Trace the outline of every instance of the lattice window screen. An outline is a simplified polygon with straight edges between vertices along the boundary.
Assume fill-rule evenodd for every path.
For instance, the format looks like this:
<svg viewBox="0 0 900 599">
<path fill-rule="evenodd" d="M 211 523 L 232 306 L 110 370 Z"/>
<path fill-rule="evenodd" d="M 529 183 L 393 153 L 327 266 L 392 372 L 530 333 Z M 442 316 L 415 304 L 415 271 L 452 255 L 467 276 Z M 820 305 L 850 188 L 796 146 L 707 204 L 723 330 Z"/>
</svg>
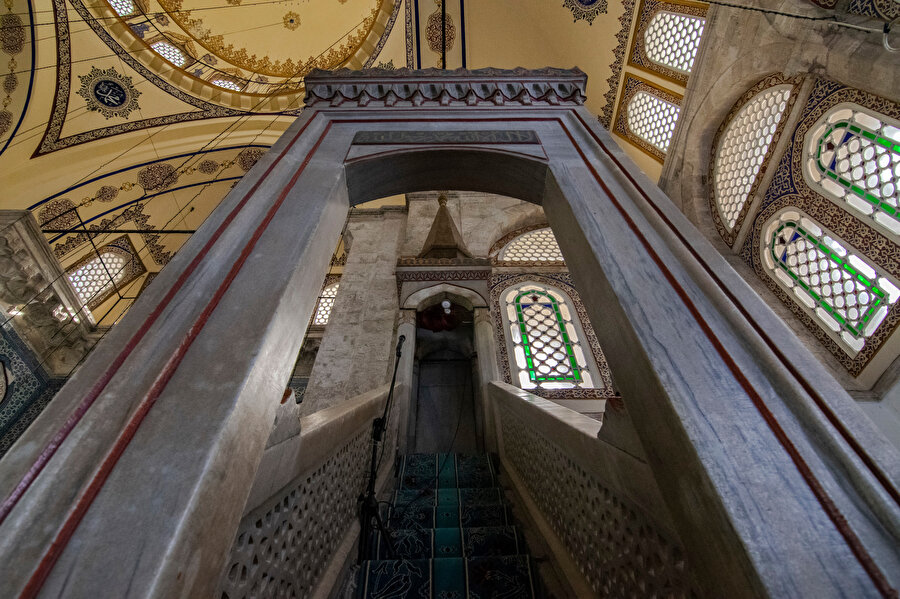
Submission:
<svg viewBox="0 0 900 599">
<path fill-rule="evenodd" d="M 104 252 L 97 258 L 85 264 L 73 272 L 69 274 L 69 278 L 76 290 L 82 303 L 86 305 L 94 299 L 104 296 L 112 290 L 115 284 L 122 280 L 127 275 L 126 268 L 128 261 L 125 257 L 112 252 Z"/>
<path fill-rule="evenodd" d="M 819 223 L 797 209 L 792 208 L 780 211 L 764 226 L 760 250 L 766 271 L 790 296 L 806 312 L 850 355 L 854 356 L 865 346 L 866 340 L 874 334 L 900 296 L 897 281 L 891 281 L 885 273 L 854 252 L 840 239 L 823 228 Z"/>
<path fill-rule="evenodd" d="M 125 17 L 134 14 L 135 10 L 135 4 L 130 0 L 109 0 L 109 3 L 118 15 Z"/>
<path fill-rule="evenodd" d="M 211 80 L 213 84 L 223 88 L 235 91 L 241 91 L 242 86 L 233 80 L 218 78 Z"/>
<path fill-rule="evenodd" d="M 628 126 L 632 133 L 663 152 L 667 151 L 681 108 L 644 91 L 638 91 L 629 102 L 626 109 Z"/>
<path fill-rule="evenodd" d="M 883 115 L 855 104 L 845 103 L 833 107 L 811 128 L 805 140 L 805 155 L 804 174 L 810 186 L 866 222 L 887 233 L 895 240 L 900 239 L 900 123 L 892 121 Z"/>
<path fill-rule="evenodd" d="M 564 260 L 556 240 L 550 228 L 543 228 L 520 235 L 508 243 L 501 251 L 499 255 L 499 260 L 504 261 L 548 262 Z"/>
<path fill-rule="evenodd" d="M 152 49 L 158 53 L 168 61 L 178 67 L 183 67 L 187 62 L 187 58 L 183 52 L 175 46 L 167 42 L 159 41 L 151 45 Z"/>
<path fill-rule="evenodd" d="M 723 223 L 729 231 L 733 229 L 763 165 L 771 142 L 781 120 L 792 89 L 792 85 L 781 85 L 769 88 L 759 93 L 743 106 L 727 126 L 716 153 L 713 186 L 717 208 Z"/>
<path fill-rule="evenodd" d="M 323 326 L 327 324 L 333 307 L 339 286 L 339 283 L 334 283 L 324 288 L 319 298 L 313 322 L 314 325 Z"/>
<path fill-rule="evenodd" d="M 699 47 L 700 40 L 705 24 L 705 18 L 666 11 L 661 11 L 652 18 L 644 34 L 644 47 L 647 58 L 653 62 L 676 70 L 685 73 L 690 73 Z"/>
</svg>

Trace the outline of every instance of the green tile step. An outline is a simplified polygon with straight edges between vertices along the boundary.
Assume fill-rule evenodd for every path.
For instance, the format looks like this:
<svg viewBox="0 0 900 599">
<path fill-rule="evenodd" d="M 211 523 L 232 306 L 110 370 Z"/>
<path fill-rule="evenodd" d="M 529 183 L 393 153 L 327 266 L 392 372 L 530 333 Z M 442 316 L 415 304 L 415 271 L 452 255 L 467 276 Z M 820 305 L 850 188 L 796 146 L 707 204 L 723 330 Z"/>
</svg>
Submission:
<svg viewBox="0 0 900 599">
<path fill-rule="evenodd" d="M 509 508 L 504 505 L 447 505 L 435 506 L 415 504 L 405 506 L 389 507 L 382 514 L 386 526 L 390 529 L 413 529 L 422 530 L 434 528 L 463 528 L 470 527 L 503 526 L 513 524 Z"/>
<path fill-rule="evenodd" d="M 477 557 L 525 554 L 527 549 L 520 530 L 515 525 L 495 527 L 446 528 L 424 529 L 400 529 L 391 531 L 391 538 L 394 554 L 390 552 L 386 539 L 376 532 L 373 539 L 374 555 L 369 556 L 375 560 L 457 557 Z"/>
<path fill-rule="evenodd" d="M 447 558 L 404 560 L 373 560 L 364 562 L 358 572 L 356 595 L 357 599 L 461 599 L 474 596 L 480 599 L 518 599 L 541 598 L 540 587 L 530 556 L 525 555 L 471 558 Z"/>
<path fill-rule="evenodd" d="M 403 489 L 492 487 L 498 486 L 496 458 L 485 455 L 439 454 L 410 454 L 402 458 L 400 466 L 399 487 Z"/>
<path fill-rule="evenodd" d="M 478 488 L 404 489 L 393 492 L 390 502 L 394 507 L 400 507 L 413 504 L 434 506 L 443 505 L 460 505 L 464 506 L 481 505 L 501 505 L 506 503 L 503 489 L 499 487 L 476 487 Z"/>
</svg>

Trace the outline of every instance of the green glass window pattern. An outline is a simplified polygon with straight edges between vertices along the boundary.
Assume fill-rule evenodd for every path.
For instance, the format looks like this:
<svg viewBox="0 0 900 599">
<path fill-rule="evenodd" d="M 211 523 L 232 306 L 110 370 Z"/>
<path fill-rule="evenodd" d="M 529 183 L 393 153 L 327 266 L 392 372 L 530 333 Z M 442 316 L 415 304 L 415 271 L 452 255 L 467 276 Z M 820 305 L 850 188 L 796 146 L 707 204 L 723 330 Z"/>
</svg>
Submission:
<svg viewBox="0 0 900 599">
<path fill-rule="evenodd" d="M 808 135 L 806 147 L 807 156 L 804 172 L 809 183 L 815 189 L 870 224 L 887 232 L 896 239 L 900 234 L 900 129 L 887 121 L 886 117 L 854 104 L 840 104 L 824 115 Z"/>
<path fill-rule="evenodd" d="M 866 339 L 872 336 L 886 316 L 890 308 L 900 297 L 900 290 L 888 279 L 808 216 L 795 210 L 783 211 L 767 224 L 765 237 L 764 262 L 773 277 L 835 339 L 848 354 L 855 355 L 864 347 Z"/>
<path fill-rule="evenodd" d="M 570 308 L 571 302 L 562 292 L 549 286 L 527 282 L 504 292 L 504 319 L 511 347 L 510 358 L 513 368 L 512 377 L 522 388 L 529 389 L 540 387 L 545 389 L 594 388 L 594 375 L 582 344 L 584 335 L 580 325 Z"/>
</svg>

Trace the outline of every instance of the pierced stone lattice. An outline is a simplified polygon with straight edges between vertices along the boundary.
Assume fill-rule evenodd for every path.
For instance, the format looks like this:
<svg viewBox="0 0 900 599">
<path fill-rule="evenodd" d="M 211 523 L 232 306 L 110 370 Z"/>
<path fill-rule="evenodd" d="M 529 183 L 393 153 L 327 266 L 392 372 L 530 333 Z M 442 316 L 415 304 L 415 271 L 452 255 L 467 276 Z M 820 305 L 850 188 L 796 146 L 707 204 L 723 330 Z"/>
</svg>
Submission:
<svg viewBox="0 0 900 599">
<path fill-rule="evenodd" d="M 241 91 L 242 88 L 240 84 L 232 80 L 217 78 L 219 79 L 213 79 L 212 82 L 214 85 L 227 89 L 235 91 Z"/>
<path fill-rule="evenodd" d="M 514 287 L 504 293 L 504 319 L 512 349 L 513 368 L 518 370 L 518 385 L 525 389 L 533 389 L 539 386 L 546 389 L 591 388 L 595 386 L 590 364 L 582 347 L 583 332 L 576 320 L 565 295 L 553 288 L 528 282 Z"/>
<path fill-rule="evenodd" d="M 846 208 L 866 222 L 887 230 L 895 240 L 900 239 L 900 123 L 889 123 L 887 117 L 854 104 L 847 103 L 837 105 L 823 115 L 810 131 L 805 140 L 805 155 L 804 175 L 812 188 Z"/>
<path fill-rule="evenodd" d="M 729 124 L 722 138 L 715 160 L 713 188 L 717 207 L 721 218 L 728 231 L 733 230 L 767 156 L 770 145 L 786 108 L 792 89 L 792 85 L 782 85 L 769 88 L 761 92 L 742 107 Z"/>
<path fill-rule="evenodd" d="M 856 355 L 864 346 L 867 338 L 872 336 L 887 315 L 890 308 L 900 297 L 900 290 L 887 277 L 846 247 L 839 239 L 827 232 L 814 220 L 796 210 L 784 210 L 777 214 L 764 228 L 762 259 L 768 273 L 781 286 L 791 293 L 791 297 L 816 319 L 818 324 L 830 334 L 849 355 Z"/>
<path fill-rule="evenodd" d="M 650 597 L 684 598 L 696 596 L 681 548 L 665 538 L 638 508 L 605 486 L 570 458 L 568 453 L 517 417 L 508 409 L 502 409 L 500 415 L 503 444 L 502 451 L 526 486 L 531 497 L 591 586 L 597 596 L 615 598 Z"/>
<path fill-rule="evenodd" d="M 644 50 L 647 58 L 653 62 L 676 70 L 685 73 L 690 73 L 699 47 L 700 40 L 705 24 L 705 18 L 665 11 L 661 11 L 654 16 L 646 29 L 644 37 Z"/>
<path fill-rule="evenodd" d="M 323 326 L 327 324 L 333 307 L 339 286 L 339 282 L 325 286 L 319 298 L 316 311 L 313 322 L 314 325 Z"/>
<path fill-rule="evenodd" d="M 666 152 L 674 132 L 680 111 L 680 107 L 665 101 L 644 91 L 638 91 L 627 105 L 627 116 L 628 126 L 633 134 L 661 151 Z"/>
<path fill-rule="evenodd" d="M 335 550 L 356 517 L 356 499 L 365 490 L 369 432 L 366 428 L 334 453 L 312 473 L 301 477 L 262 507 L 250 513 L 242 520 L 220 583 L 220 591 L 216 596 L 223 599 L 280 598 L 300 599 L 311 596 Z"/>
<path fill-rule="evenodd" d="M 187 60 L 183 52 L 173 45 L 167 42 L 159 41 L 151 45 L 152 49 L 155 51 L 168 61 L 178 67 L 182 67 L 186 64 Z"/>
<path fill-rule="evenodd" d="M 549 262 L 565 261 L 556 240 L 550 228 L 543 228 L 523 234 L 509 242 L 499 255 L 499 260 L 504 261 Z"/>
<path fill-rule="evenodd" d="M 130 0 L 109 0 L 109 3 L 118 15 L 125 17 L 132 15 L 135 11 L 135 4 Z"/>
<path fill-rule="evenodd" d="M 128 261 L 124 256 L 111 252 L 104 252 L 97 258 L 85 264 L 70 274 L 69 278 L 76 290 L 83 305 L 87 305 L 97 298 L 104 296 L 120 281 L 127 275 L 126 268 Z"/>
</svg>

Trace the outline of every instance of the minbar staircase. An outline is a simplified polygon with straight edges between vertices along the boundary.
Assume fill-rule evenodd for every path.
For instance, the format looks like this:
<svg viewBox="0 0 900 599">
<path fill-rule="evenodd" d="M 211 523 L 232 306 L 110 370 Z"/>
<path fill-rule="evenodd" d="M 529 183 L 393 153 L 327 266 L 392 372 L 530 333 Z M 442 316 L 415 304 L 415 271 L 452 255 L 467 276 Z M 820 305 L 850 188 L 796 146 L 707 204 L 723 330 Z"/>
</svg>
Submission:
<svg viewBox="0 0 900 599">
<path fill-rule="evenodd" d="M 412 454 L 403 458 L 400 465 L 398 487 L 391 500 L 381 511 L 386 528 L 391 531 L 391 544 L 376 531 L 370 545 L 372 554 L 362 564 L 357 574 L 356 597 L 362 599 L 440 598 L 519 599 L 544 597 L 535 566 L 525 544 L 521 529 L 513 523 L 511 512 L 498 481 L 498 460 L 486 455 L 436 454 Z"/>
</svg>

